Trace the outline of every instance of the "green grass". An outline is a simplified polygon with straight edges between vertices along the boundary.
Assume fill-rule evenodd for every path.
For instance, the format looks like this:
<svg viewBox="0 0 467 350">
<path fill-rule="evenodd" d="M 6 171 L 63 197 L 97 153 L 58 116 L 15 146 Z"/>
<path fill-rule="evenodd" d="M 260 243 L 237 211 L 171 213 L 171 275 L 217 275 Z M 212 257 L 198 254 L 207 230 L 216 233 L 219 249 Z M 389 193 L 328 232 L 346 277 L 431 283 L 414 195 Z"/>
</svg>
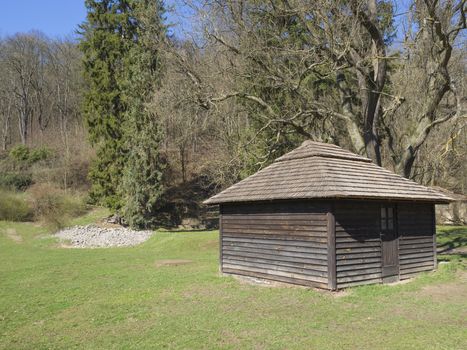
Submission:
<svg viewBox="0 0 467 350">
<path fill-rule="evenodd" d="M 437 239 L 438 253 L 442 253 L 438 257 L 438 261 L 449 261 L 460 260 L 464 259 L 467 255 L 467 226 L 438 226 L 437 231 Z"/>
<path fill-rule="evenodd" d="M 147 349 L 463 349 L 467 349 L 467 287 L 465 266 L 461 257 L 439 267 L 438 271 L 425 274 L 409 283 L 392 286 L 380 285 L 358 287 L 338 294 L 297 287 L 266 287 L 242 283 L 231 277 L 221 277 L 218 272 L 218 247 L 217 232 L 170 233 L 161 231 L 143 245 L 131 248 L 97 249 L 59 249 L 53 240 L 45 237 L 46 229 L 33 224 L 0 222 L 0 349 Z M 465 227 L 449 233 L 449 229 L 441 228 L 440 241 L 445 244 L 451 238 L 465 238 L 467 231 Z M 85 217 L 75 220 L 73 224 L 85 224 L 95 220 L 106 212 L 94 211 Z M 192 262 L 178 265 L 164 265 L 161 260 L 182 259 Z"/>
</svg>

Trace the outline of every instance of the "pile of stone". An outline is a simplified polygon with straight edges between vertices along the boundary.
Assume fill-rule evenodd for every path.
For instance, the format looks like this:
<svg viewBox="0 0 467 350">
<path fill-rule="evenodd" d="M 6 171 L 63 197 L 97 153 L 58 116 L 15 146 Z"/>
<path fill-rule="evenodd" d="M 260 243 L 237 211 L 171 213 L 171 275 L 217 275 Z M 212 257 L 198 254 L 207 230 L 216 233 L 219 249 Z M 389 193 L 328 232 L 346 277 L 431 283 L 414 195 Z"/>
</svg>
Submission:
<svg viewBox="0 0 467 350">
<path fill-rule="evenodd" d="M 115 247 L 132 246 L 140 244 L 149 239 L 154 233 L 153 231 L 138 231 L 123 227 L 101 227 L 94 225 L 88 225 L 84 226 L 76 226 L 64 229 L 53 235 L 68 244 L 65 245 L 78 248 L 94 248 Z"/>
</svg>

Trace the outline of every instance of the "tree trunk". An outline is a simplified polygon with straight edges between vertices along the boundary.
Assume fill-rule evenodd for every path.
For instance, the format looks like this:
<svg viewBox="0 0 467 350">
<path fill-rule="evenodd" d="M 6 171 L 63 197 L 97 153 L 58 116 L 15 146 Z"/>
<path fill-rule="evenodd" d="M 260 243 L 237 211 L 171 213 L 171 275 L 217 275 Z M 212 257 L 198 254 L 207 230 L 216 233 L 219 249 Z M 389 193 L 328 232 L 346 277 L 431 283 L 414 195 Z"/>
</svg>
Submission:
<svg viewBox="0 0 467 350">
<path fill-rule="evenodd" d="M 182 173 L 182 179 L 183 183 L 186 183 L 186 157 L 185 144 L 181 145 L 179 150 L 180 152 L 181 169 Z"/>
<path fill-rule="evenodd" d="M 9 139 L 10 138 L 11 128 L 10 124 L 11 120 L 11 100 L 8 100 L 8 102 L 6 112 L 4 115 L 4 117 L 2 129 L 2 151 L 6 151 Z"/>
<path fill-rule="evenodd" d="M 405 151 L 398 165 L 397 164 L 398 173 L 406 178 L 410 178 L 412 174 L 412 171 L 416 156 L 417 153 L 412 146 L 409 146 Z"/>
<path fill-rule="evenodd" d="M 21 109 L 19 115 L 19 128 L 21 140 L 22 145 L 26 145 L 26 144 L 28 140 L 28 134 L 29 120 L 27 112 L 22 108 Z"/>
<path fill-rule="evenodd" d="M 342 72 L 339 72 L 336 77 L 336 81 L 340 92 L 341 104 L 344 115 L 348 117 L 346 121 L 347 131 L 355 152 L 357 153 L 361 153 L 365 151 L 365 144 L 356 120 L 357 119 L 354 113 L 351 101 L 352 97 L 351 95 L 351 91 L 348 86 L 345 76 Z"/>
<path fill-rule="evenodd" d="M 385 85 L 387 65 L 386 62 L 386 45 L 382 34 L 378 26 L 376 0 L 368 0 L 368 9 L 366 12 L 360 7 L 358 2 L 351 2 L 352 10 L 358 20 L 359 24 L 368 34 L 371 39 L 371 47 L 369 52 L 354 49 L 350 49 L 348 59 L 355 70 L 357 78 L 361 104 L 360 118 L 353 116 L 353 120 L 361 119 L 361 125 L 360 138 L 363 139 L 364 149 L 357 149 L 361 154 L 364 150 L 366 155 L 378 165 L 382 165 L 378 130 L 378 126 L 380 114 L 380 103 L 381 93 Z M 368 61 L 368 56 L 373 59 L 369 65 Z M 355 137 L 353 137 L 353 142 L 355 146 Z M 354 46 L 358 48 L 358 43 Z"/>
</svg>

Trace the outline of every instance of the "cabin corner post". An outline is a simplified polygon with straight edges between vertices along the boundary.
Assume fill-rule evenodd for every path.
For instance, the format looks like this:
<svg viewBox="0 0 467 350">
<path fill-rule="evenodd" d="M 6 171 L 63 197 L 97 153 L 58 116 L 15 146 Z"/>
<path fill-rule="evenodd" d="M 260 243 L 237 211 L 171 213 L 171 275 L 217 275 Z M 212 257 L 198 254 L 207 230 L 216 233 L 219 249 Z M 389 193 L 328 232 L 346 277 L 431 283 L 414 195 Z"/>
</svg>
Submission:
<svg viewBox="0 0 467 350">
<path fill-rule="evenodd" d="M 223 229 L 222 225 L 223 217 L 223 207 L 221 203 L 219 206 L 219 265 L 220 273 L 223 273 Z"/>
<path fill-rule="evenodd" d="M 330 290 L 337 290 L 337 285 L 336 258 L 337 260 L 336 253 L 336 229 L 334 211 L 334 207 L 335 206 L 331 205 L 327 213 L 327 236 L 328 247 L 327 251 L 328 267 L 328 286 Z"/>
<path fill-rule="evenodd" d="M 436 231 L 436 217 L 435 204 L 432 204 L 431 206 L 432 220 L 432 226 L 433 246 L 433 267 L 435 271 L 437 268 L 437 250 Z"/>
</svg>

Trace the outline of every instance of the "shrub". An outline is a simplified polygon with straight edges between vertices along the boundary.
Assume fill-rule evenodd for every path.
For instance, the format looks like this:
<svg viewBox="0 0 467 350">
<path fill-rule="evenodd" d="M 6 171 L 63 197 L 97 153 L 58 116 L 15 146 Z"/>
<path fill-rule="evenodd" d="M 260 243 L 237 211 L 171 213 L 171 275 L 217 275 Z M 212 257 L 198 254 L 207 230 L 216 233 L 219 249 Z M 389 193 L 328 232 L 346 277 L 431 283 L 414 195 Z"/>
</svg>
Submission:
<svg viewBox="0 0 467 350">
<path fill-rule="evenodd" d="M 12 173 L 0 173 L 0 188 L 11 190 L 15 190 L 22 191 L 26 190 L 33 183 L 31 175 L 27 173 Z"/>
<path fill-rule="evenodd" d="M 18 163 L 22 163 L 24 165 L 31 165 L 40 161 L 46 160 L 52 157 L 53 153 L 50 149 L 46 147 L 42 147 L 34 148 L 30 149 L 29 147 L 22 145 L 17 145 L 10 150 L 9 156 L 12 160 Z"/>
<path fill-rule="evenodd" d="M 62 200 L 63 210 L 68 218 L 74 218 L 82 215 L 86 213 L 88 207 L 86 203 L 86 197 L 75 193 L 72 195 L 67 194 L 63 195 Z"/>
<path fill-rule="evenodd" d="M 30 193 L 33 205 L 34 215 L 37 220 L 42 220 L 46 224 L 55 229 L 59 229 L 65 226 L 69 219 L 84 214 L 86 210 L 86 206 L 82 197 L 78 195 L 68 195 L 63 191 L 49 184 L 38 184 L 31 187 L 28 192 Z"/>
<path fill-rule="evenodd" d="M 24 162 L 28 161 L 30 152 L 28 147 L 24 145 L 18 145 L 14 147 L 10 151 L 9 155 L 12 160 L 19 162 Z"/>
<path fill-rule="evenodd" d="M 52 152 L 49 148 L 45 147 L 39 147 L 41 148 L 37 148 L 30 150 L 28 162 L 31 164 L 41 161 L 46 160 L 51 158 L 53 154 Z"/>
<path fill-rule="evenodd" d="M 19 221 L 29 221 L 33 219 L 33 211 L 29 203 L 24 196 L 14 192 L 4 190 L 0 190 L 0 220 Z"/>
</svg>

